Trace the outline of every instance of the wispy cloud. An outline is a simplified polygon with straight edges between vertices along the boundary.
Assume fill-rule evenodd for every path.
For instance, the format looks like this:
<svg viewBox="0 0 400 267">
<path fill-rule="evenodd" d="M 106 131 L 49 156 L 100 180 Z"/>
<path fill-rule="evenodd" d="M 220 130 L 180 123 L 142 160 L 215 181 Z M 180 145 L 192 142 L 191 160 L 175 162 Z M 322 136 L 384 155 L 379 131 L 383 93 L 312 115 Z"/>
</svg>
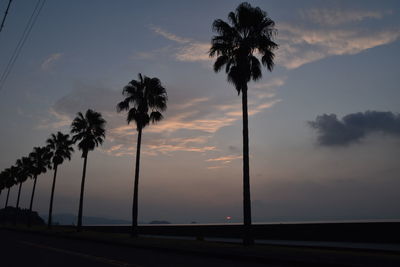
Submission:
<svg viewBox="0 0 400 267">
<path fill-rule="evenodd" d="M 215 158 L 211 158 L 206 160 L 208 162 L 221 162 L 228 163 L 234 160 L 241 159 L 242 157 L 243 156 L 235 155 L 227 155 L 229 156 L 224 156 Z"/>
<path fill-rule="evenodd" d="M 278 25 L 279 31 L 279 38 L 280 48 L 277 52 L 277 63 L 289 69 L 297 68 L 305 64 L 319 60 L 330 56 L 339 55 L 351 55 L 359 53 L 368 49 L 387 44 L 388 44 L 400 38 L 400 29 L 390 29 L 378 31 L 370 30 L 366 31 L 357 29 L 310 29 L 303 26 L 297 26 L 283 23 Z"/>
<path fill-rule="evenodd" d="M 316 8 L 310 9 L 303 9 L 299 11 L 303 19 L 312 21 L 321 25 L 335 26 L 337 25 L 344 24 L 352 22 L 359 22 L 366 19 L 381 19 L 384 15 L 393 13 L 390 11 L 364 10 L 352 10 L 334 9 L 322 8 L 320 9 Z"/>
<path fill-rule="evenodd" d="M 302 26 L 286 23 L 279 23 L 277 27 L 279 31 L 278 38 L 278 42 L 280 46 L 276 53 L 277 54 L 276 63 L 290 69 L 295 69 L 305 64 L 317 61 L 331 56 L 344 55 L 353 55 L 374 47 L 391 43 L 400 38 L 400 30 L 396 29 L 372 30 L 341 28 L 321 28 Z M 158 27 L 153 27 L 152 30 L 156 33 L 176 43 L 176 47 L 172 53 L 176 61 L 191 62 L 210 62 L 214 60 L 207 55 L 211 44 L 207 42 L 202 42 L 179 36 L 164 30 Z M 338 11 L 313 9 L 308 11 L 303 11 L 303 17 L 312 20 L 319 20 L 334 26 L 340 25 L 353 20 L 360 21 L 366 18 L 379 18 L 391 12 L 363 11 Z M 343 13 L 341 20 L 335 19 Z"/>
<path fill-rule="evenodd" d="M 162 29 L 159 27 L 152 26 L 154 27 L 149 28 L 155 33 L 162 36 L 167 39 L 172 41 L 178 44 L 175 51 L 174 55 L 175 59 L 179 61 L 190 62 L 198 62 L 211 61 L 208 55 L 208 52 L 210 48 L 210 42 L 200 42 L 192 39 L 179 36 Z"/>
<path fill-rule="evenodd" d="M 192 41 L 192 40 L 188 38 L 181 37 L 174 34 L 166 31 L 157 26 L 153 26 L 149 28 L 155 32 L 155 33 L 160 35 L 169 40 L 179 43 L 184 44 L 193 42 Z"/>
<path fill-rule="evenodd" d="M 47 116 L 39 122 L 39 123 L 36 128 L 39 129 L 48 129 L 57 130 L 59 129 L 70 125 L 72 121 L 72 118 L 68 115 L 64 113 L 61 113 L 52 108 L 48 111 L 48 116 Z"/>
<path fill-rule="evenodd" d="M 160 153 L 164 154 L 178 151 L 195 152 L 205 152 L 218 150 L 217 147 L 209 142 L 214 134 L 224 127 L 232 125 L 241 119 L 242 115 L 240 99 L 226 99 L 226 100 L 207 98 L 195 98 L 184 101 L 184 104 L 170 104 L 166 115 L 166 119 L 145 129 L 146 136 L 154 137 L 144 141 L 144 150 L 147 155 L 156 155 Z M 271 88 L 263 90 L 259 89 L 253 91 L 252 96 L 249 100 L 249 116 L 254 115 L 272 107 L 281 100 L 276 98 Z M 109 130 L 109 136 L 114 140 L 114 144 L 121 142 L 129 144 L 133 141 L 137 133 L 134 125 L 120 125 Z M 135 151 L 120 147 L 108 153 L 122 155 L 127 155 Z M 174 137 L 183 133 L 190 137 L 180 138 Z M 264 86 L 270 87 L 269 84 Z M 123 154 L 120 150 L 124 150 Z"/>
<path fill-rule="evenodd" d="M 176 59 L 180 61 L 195 62 L 207 61 L 211 61 L 212 59 L 208 56 L 208 52 L 210 48 L 210 43 L 193 42 L 180 48 L 176 54 Z"/>
<path fill-rule="evenodd" d="M 48 70 L 53 66 L 55 62 L 59 60 L 63 55 L 62 53 L 54 53 L 49 56 L 43 61 L 41 65 L 41 69 L 46 71 L 47 70 Z"/>
</svg>

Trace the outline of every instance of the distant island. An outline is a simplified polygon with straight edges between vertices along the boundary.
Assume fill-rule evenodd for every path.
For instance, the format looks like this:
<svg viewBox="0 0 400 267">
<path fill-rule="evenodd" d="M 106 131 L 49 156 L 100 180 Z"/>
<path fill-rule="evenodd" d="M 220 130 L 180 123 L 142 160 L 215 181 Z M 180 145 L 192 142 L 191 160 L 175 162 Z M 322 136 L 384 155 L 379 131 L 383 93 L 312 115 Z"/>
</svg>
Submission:
<svg viewBox="0 0 400 267">
<path fill-rule="evenodd" d="M 161 220 L 154 220 L 150 222 L 148 223 L 150 224 L 172 224 L 170 222 Z"/>
</svg>

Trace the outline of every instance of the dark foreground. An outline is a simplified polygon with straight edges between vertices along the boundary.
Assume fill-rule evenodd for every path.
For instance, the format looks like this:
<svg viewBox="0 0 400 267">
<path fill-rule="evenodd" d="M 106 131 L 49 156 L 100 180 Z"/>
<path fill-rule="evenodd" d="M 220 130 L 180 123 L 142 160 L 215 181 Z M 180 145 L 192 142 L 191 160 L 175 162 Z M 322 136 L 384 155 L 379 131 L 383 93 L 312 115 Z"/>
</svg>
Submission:
<svg viewBox="0 0 400 267">
<path fill-rule="evenodd" d="M 172 246 L 170 249 L 142 248 L 100 243 L 87 240 L 79 240 L 32 233 L 0 229 L 0 250 L 2 255 L 1 266 L 38 266 L 42 267 L 47 266 L 136 266 L 225 266 L 400 266 L 400 255 L 395 253 L 347 250 L 338 250 L 280 247 L 274 246 L 258 246 L 251 248 L 243 248 L 239 246 L 213 247 L 212 251 L 203 250 L 198 252 L 181 251 L 175 250 Z M 219 250 L 225 252 L 219 254 Z"/>
</svg>

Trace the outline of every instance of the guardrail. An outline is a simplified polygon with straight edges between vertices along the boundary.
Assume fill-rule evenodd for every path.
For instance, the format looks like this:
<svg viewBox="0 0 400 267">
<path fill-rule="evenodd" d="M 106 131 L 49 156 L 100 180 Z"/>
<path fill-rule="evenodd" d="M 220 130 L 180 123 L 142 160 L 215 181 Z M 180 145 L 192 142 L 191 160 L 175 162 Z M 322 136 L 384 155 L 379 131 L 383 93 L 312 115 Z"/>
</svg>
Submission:
<svg viewBox="0 0 400 267">
<path fill-rule="evenodd" d="M 369 242 L 400 243 L 400 222 L 364 222 L 362 223 L 315 223 L 293 224 L 256 224 L 252 226 L 252 232 L 255 239 L 264 240 L 292 240 L 315 241 L 334 241 L 357 242 Z M 201 239 L 206 237 L 213 238 L 241 238 L 243 226 L 241 225 L 138 225 L 139 234 L 146 235 L 171 236 L 193 237 Z M 129 233 L 131 228 L 128 226 L 84 226 L 84 229 L 89 230 L 102 232 L 125 233 Z"/>
</svg>

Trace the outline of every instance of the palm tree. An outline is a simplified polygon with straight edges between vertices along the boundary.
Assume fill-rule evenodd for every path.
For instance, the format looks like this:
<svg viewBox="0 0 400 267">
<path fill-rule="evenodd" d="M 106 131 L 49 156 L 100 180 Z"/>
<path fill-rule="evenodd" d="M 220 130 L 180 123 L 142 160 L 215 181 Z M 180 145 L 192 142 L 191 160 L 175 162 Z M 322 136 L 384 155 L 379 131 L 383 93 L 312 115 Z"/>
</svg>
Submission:
<svg viewBox="0 0 400 267">
<path fill-rule="evenodd" d="M 167 94 L 165 89 L 158 78 L 151 78 L 143 76 L 139 72 L 138 80 L 133 80 L 127 85 L 123 89 L 122 93 L 126 98 L 117 105 L 117 111 L 120 112 L 124 110 L 128 111 L 127 120 L 128 124 L 133 121 L 135 122 L 138 133 L 137 142 L 137 147 L 135 173 L 134 188 L 132 214 L 132 226 L 131 233 L 132 237 L 136 237 L 138 234 L 137 229 L 138 207 L 138 190 L 139 176 L 140 154 L 142 130 L 151 123 L 155 123 L 163 119 L 161 112 L 166 110 Z"/>
<path fill-rule="evenodd" d="M 31 174 L 29 173 L 30 169 L 30 164 L 32 163 L 29 157 L 21 157 L 23 158 L 17 160 L 15 166 L 17 169 L 16 177 L 16 181 L 19 185 L 17 201 L 16 205 L 16 209 L 20 208 L 19 207 L 20 196 L 22 185 L 22 183 L 26 181 L 27 179 Z"/>
<path fill-rule="evenodd" d="M 22 158 L 17 160 L 15 165 L 17 169 L 16 176 L 16 182 L 19 183 L 18 196 L 17 195 L 16 209 L 14 219 L 14 225 L 16 225 L 20 199 L 20 196 L 23 182 L 25 182 L 31 174 L 29 171 L 30 171 L 32 162 L 29 157 L 24 157 Z"/>
<path fill-rule="evenodd" d="M 88 152 L 94 150 L 95 148 L 103 143 L 105 136 L 105 127 L 106 121 L 102 118 L 101 114 L 90 109 L 89 108 L 84 116 L 81 112 L 78 113 L 76 118 L 73 121 L 71 127 L 71 133 L 74 134 L 72 138 L 73 142 L 75 143 L 79 141 L 78 147 L 82 152 L 82 156 L 84 159 L 81 187 L 79 207 L 77 229 L 78 233 L 81 229 L 82 224 L 83 202 L 85 179 L 87 162 Z"/>
<path fill-rule="evenodd" d="M 274 51 L 278 46 L 273 40 L 276 32 L 274 21 L 269 18 L 266 12 L 257 7 L 253 7 L 247 3 L 242 3 L 236 8 L 235 12 L 230 12 L 228 16 L 229 23 L 217 18 L 213 23 L 213 31 L 218 34 L 212 38 L 212 45 L 209 52 L 210 57 L 218 56 L 213 66 L 215 72 L 219 72 L 225 65 L 225 71 L 227 74 L 228 81 L 232 83 L 239 94 L 242 93 L 243 138 L 243 202 L 244 224 L 244 236 L 243 243 L 248 246 L 254 242 L 251 235 L 251 211 L 250 188 L 249 165 L 248 124 L 247 89 L 247 83 L 251 80 L 256 81 L 262 78 L 261 65 L 259 59 L 254 55 L 258 53 L 261 57 L 261 61 L 262 65 L 267 67 L 269 71 L 272 71 L 274 64 Z"/>
<path fill-rule="evenodd" d="M 49 212 L 48 219 L 48 228 L 50 229 L 52 225 L 52 216 L 53 202 L 55 185 L 57 173 L 58 166 L 63 163 L 65 159 L 71 160 L 71 153 L 74 151 L 72 147 L 73 143 L 68 134 L 64 134 L 58 131 L 57 134 L 52 134 L 50 138 L 47 141 L 47 146 L 49 150 L 50 154 L 50 158 L 54 172 L 52 187 L 50 202 Z"/>
<path fill-rule="evenodd" d="M 30 202 L 29 211 L 29 216 L 27 224 L 29 228 L 31 225 L 31 216 L 32 210 L 35 191 L 37 179 L 38 175 L 39 175 L 46 172 L 48 168 L 50 168 L 50 152 L 48 147 L 34 147 L 33 151 L 29 154 L 29 158 L 30 157 L 32 161 L 31 170 L 33 181 L 34 179 L 33 185 Z"/>
<path fill-rule="evenodd" d="M 6 176 L 7 174 L 4 169 L 0 174 L 0 197 L 3 190 L 4 190 L 6 186 L 5 187 Z"/>
<path fill-rule="evenodd" d="M 15 175 L 15 174 L 17 170 L 15 166 L 13 166 L 4 170 L 5 174 L 5 186 L 7 189 L 7 193 L 5 205 L 5 208 L 7 208 L 8 204 L 10 191 L 11 187 L 15 185 L 16 184 Z"/>
<path fill-rule="evenodd" d="M 11 187 L 13 187 L 16 183 L 16 176 L 17 168 L 14 166 L 11 167 L 4 170 L 5 188 L 7 188 L 7 193 L 4 210 L 4 219 L 3 217 L 4 223 L 7 221 L 7 210 L 10 192 Z"/>
</svg>

